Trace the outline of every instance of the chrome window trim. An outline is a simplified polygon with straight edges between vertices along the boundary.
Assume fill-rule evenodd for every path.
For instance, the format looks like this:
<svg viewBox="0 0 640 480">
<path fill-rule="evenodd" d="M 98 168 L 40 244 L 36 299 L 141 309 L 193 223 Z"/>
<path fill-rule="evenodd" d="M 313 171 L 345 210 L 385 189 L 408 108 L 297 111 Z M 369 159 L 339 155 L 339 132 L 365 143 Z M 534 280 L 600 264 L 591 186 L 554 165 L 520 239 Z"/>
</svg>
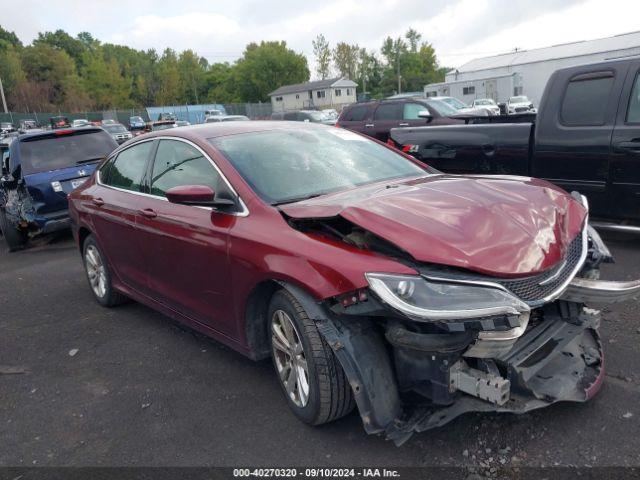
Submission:
<svg viewBox="0 0 640 480">
<path fill-rule="evenodd" d="M 226 212 L 217 210 L 212 207 L 202 206 L 185 205 L 217 212 L 223 214 L 241 217 L 247 217 L 250 213 L 246 205 L 240 196 L 235 190 L 214 161 L 197 145 L 190 141 L 179 137 L 163 136 L 158 136 L 138 142 L 114 153 L 105 163 L 112 161 L 114 156 L 117 157 L 124 151 L 135 146 L 148 142 L 158 140 L 170 140 L 181 141 L 197 149 L 211 164 L 220 176 L 230 190 L 236 197 L 239 201 L 242 210 L 239 212 Z M 96 183 L 104 187 L 119 191 L 156 199 L 168 202 L 166 197 L 155 195 L 149 193 L 139 192 L 104 184 L 101 180 L 101 169 L 96 169 Z"/>
</svg>

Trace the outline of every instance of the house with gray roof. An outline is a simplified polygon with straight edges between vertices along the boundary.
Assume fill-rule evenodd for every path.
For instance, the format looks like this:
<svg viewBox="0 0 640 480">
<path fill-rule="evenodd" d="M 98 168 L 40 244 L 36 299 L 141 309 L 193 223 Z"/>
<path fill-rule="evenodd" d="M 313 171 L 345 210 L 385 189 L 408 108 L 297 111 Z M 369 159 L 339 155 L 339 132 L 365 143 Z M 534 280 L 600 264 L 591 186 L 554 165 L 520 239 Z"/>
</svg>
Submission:
<svg viewBox="0 0 640 480">
<path fill-rule="evenodd" d="M 356 90 L 357 84 L 351 80 L 339 77 L 335 78 L 315 81 L 298 84 L 281 86 L 269 94 L 271 99 L 273 112 L 279 112 L 308 109 L 335 109 L 339 112 L 344 105 L 356 102 Z"/>
</svg>

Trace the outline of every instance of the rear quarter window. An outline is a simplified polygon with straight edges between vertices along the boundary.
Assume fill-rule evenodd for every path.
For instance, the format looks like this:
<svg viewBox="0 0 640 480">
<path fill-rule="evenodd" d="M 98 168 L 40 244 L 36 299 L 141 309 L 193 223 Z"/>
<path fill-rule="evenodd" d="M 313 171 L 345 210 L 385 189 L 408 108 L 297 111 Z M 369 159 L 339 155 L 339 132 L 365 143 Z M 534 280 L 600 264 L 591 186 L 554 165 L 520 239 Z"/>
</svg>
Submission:
<svg viewBox="0 0 640 480">
<path fill-rule="evenodd" d="M 566 88 L 561 108 L 561 122 L 568 126 L 596 126 L 604 124 L 607 107 L 615 78 L 613 72 L 605 71 L 578 75 L 572 78 Z"/>
</svg>

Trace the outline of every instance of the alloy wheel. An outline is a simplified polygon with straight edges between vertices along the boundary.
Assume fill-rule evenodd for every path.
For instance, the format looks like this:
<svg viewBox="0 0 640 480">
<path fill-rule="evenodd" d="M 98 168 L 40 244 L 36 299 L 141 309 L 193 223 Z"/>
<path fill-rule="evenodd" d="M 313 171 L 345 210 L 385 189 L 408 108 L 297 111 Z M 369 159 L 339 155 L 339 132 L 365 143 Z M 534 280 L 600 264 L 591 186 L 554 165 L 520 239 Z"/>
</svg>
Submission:
<svg viewBox="0 0 640 480">
<path fill-rule="evenodd" d="M 107 287 L 106 268 L 98 250 L 94 245 L 90 245 L 86 248 L 85 255 L 85 265 L 90 285 L 96 296 L 102 298 L 105 296 Z"/>
<path fill-rule="evenodd" d="M 284 310 L 276 310 L 273 314 L 271 322 L 272 345 L 276 367 L 281 381 L 289 397 L 296 406 L 303 408 L 309 403 L 309 372 L 306 358 L 301 340 L 294 324 L 289 315 Z"/>
</svg>

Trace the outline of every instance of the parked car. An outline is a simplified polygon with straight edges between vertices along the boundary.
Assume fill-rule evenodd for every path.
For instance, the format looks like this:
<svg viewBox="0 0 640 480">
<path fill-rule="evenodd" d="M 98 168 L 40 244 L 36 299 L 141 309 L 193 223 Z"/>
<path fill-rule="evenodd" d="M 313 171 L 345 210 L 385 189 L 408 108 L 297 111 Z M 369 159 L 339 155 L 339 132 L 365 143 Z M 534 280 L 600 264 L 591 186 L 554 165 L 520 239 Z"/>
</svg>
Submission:
<svg viewBox="0 0 640 480">
<path fill-rule="evenodd" d="M 51 129 L 68 128 L 71 126 L 71 125 L 68 118 L 64 116 L 55 116 L 50 118 L 50 125 Z"/>
<path fill-rule="evenodd" d="M 160 121 L 177 121 L 177 116 L 173 113 L 165 112 L 159 114 L 157 120 Z"/>
<path fill-rule="evenodd" d="M 100 122 L 102 126 L 103 125 L 111 125 L 119 123 L 117 121 L 117 120 L 109 118 L 108 119 L 104 119 Z"/>
<path fill-rule="evenodd" d="M 338 112 L 334 109 L 324 109 L 320 111 L 329 119 L 332 120 L 337 120 L 339 116 Z"/>
<path fill-rule="evenodd" d="M 163 130 L 167 129 L 176 128 L 176 122 L 172 120 L 164 120 L 160 121 L 150 122 L 146 124 L 145 132 L 147 132 Z"/>
<path fill-rule="evenodd" d="M 176 127 L 180 127 L 189 126 L 192 124 L 190 122 L 182 120 L 179 120 L 175 122 Z"/>
<path fill-rule="evenodd" d="M 204 123 L 215 123 L 219 122 L 240 121 L 247 121 L 251 120 L 246 116 L 242 115 L 218 115 L 216 116 L 211 116 L 206 119 Z"/>
<path fill-rule="evenodd" d="M 271 118 L 273 120 L 295 121 L 304 122 L 319 123 L 327 125 L 335 125 L 336 121 L 337 120 L 328 118 L 324 113 L 316 110 L 293 110 L 295 111 L 277 112 L 272 113 Z"/>
<path fill-rule="evenodd" d="M 640 61 L 636 57 L 621 60 L 571 67 L 556 71 L 550 78 L 545 89 L 535 123 L 468 125 L 432 128 L 395 129 L 391 132 L 392 144 L 442 171 L 454 173 L 506 174 L 525 175 L 546 179 L 570 191 L 576 190 L 587 196 L 591 205 L 592 216 L 617 224 L 623 221 L 630 223 L 623 228 L 640 230 L 640 80 L 635 79 L 640 69 Z"/>
<path fill-rule="evenodd" d="M 463 119 L 457 118 L 459 112 L 445 103 L 437 100 L 421 98 L 401 98 L 394 100 L 382 100 L 363 103 L 357 103 L 344 108 L 338 120 L 336 125 L 346 129 L 365 134 L 383 142 L 388 140 L 390 129 L 397 127 L 431 126 L 464 123 Z"/>
<path fill-rule="evenodd" d="M 12 122 L 0 122 L 0 135 L 2 135 L 15 131 L 15 128 Z"/>
<path fill-rule="evenodd" d="M 470 106 L 458 99 L 454 97 L 444 96 L 436 96 L 434 97 L 429 97 L 428 96 L 429 100 L 441 102 L 446 104 L 455 110 L 460 114 L 472 115 L 481 116 L 486 116 L 488 112 L 484 109 L 476 108 Z"/>
<path fill-rule="evenodd" d="M 507 103 L 507 108 L 508 114 L 527 113 L 525 112 L 535 111 L 534 104 L 525 96 L 522 95 L 510 97 Z"/>
<path fill-rule="evenodd" d="M 212 116 L 224 115 L 228 115 L 227 114 L 226 110 L 222 104 L 216 104 L 212 106 L 215 108 L 212 108 L 205 110 L 205 119 Z"/>
<path fill-rule="evenodd" d="M 142 130 L 145 128 L 146 124 L 143 118 L 139 116 L 133 116 L 129 118 L 129 129 L 133 131 L 134 130 Z"/>
<path fill-rule="evenodd" d="M 19 129 L 20 133 L 26 133 L 29 131 L 40 129 L 39 125 L 38 124 L 35 120 L 31 119 L 24 119 L 19 122 Z"/>
<path fill-rule="evenodd" d="M 489 115 L 495 116 L 500 115 L 500 108 L 493 99 L 487 98 L 481 99 L 475 99 L 470 106 L 474 109 L 481 109 L 486 110 Z"/>
<path fill-rule="evenodd" d="M 73 229 L 95 300 L 106 308 L 129 297 L 181 321 L 257 361 L 271 356 L 286 401 L 300 420 L 316 426 L 347 415 L 357 403 L 367 433 L 384 432 L 399 444 L 415 432 L 439 426 L 468 411 L 524 412 L 562 401 L 584 402 L 596 394 L 604 378 L 602 343 L 598 333 L 599 311 L 584 308 L 583 302 L 624 300 L 640 294 L 640 282 L 595 281 L 600 262 L 610 260 L 610 254 L 597 233 L 589 227 L 586 201 L 542 180 L 444 175 L 387 146 L 347 130 L 301 122 L 233 122 L 190 129 L 177 129 L 137 138 L 115 151 L 88 182 L 69 195 Z"/>
<path fill-rule="evenodd" d="M 90 126 L 91 124 L 88 119 L 74 119 L 72 122 L 71 126 L 74 128 L 76 128 L 86 126 Z"/>
<path fill-rule="evenodd" d="M 102 127 L 108 132 L 119 145 L 130 139 L 133 138 L 133 134 L 126 129 L 123 124 L 109 124 Z"/>
<path fill-rule="evenodd" d="M 3 155 L 2 174 L 0 181 L 0 227 L 10 251 L 21 248 L 26 242 L 29 236 L 51 232 L 69 227 L 67 195 L 86 180 L 100 162 L 117 147 L 117 143 L 103 129 L 94 127 L 84 127 L 76 129 L 58 129 L 20 135 L 9 146 L 8 157 Z"/>
</svg>

